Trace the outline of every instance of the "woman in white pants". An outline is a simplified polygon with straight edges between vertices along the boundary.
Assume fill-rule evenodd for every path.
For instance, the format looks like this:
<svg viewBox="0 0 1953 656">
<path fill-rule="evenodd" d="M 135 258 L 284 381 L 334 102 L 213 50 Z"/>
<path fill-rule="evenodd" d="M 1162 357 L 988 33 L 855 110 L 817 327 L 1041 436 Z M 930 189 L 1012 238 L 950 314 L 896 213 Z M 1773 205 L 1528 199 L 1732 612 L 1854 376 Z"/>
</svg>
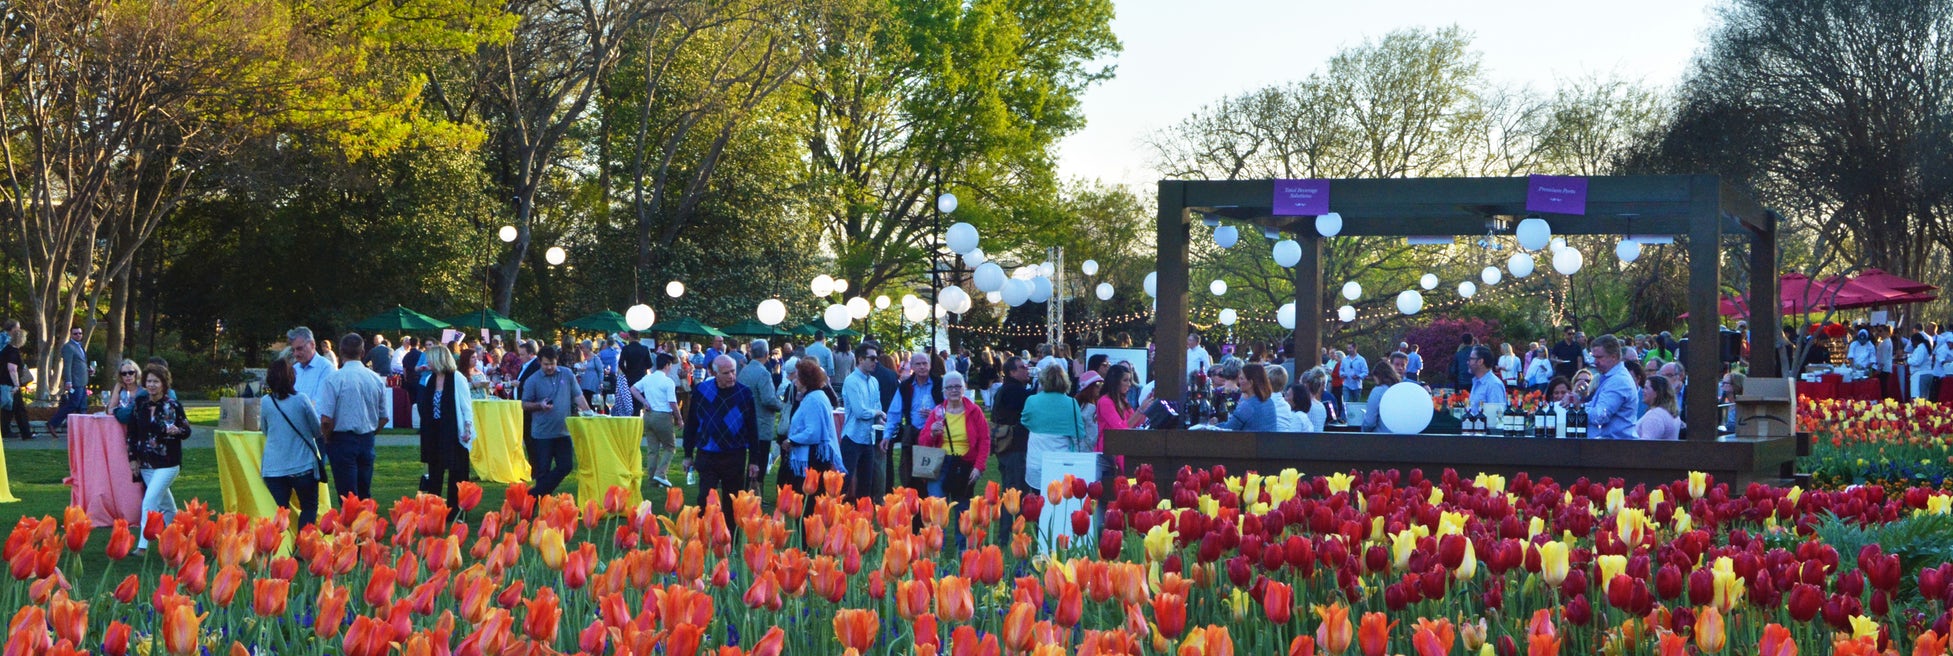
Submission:
<svg viewBox="0 0 1953 656">
<path fill-rule="evenodd" d="M 1922 398 L 1927 392 L 1927 381 L 1938 377 L 1932 343 L 1921 334 L 1913 334 L 1910 339 L 1906 364 L 1910 373 L 1910 399 Z"/>
<path fill-rule="evenodd" d="M 191 429 L 182 405 L 170 395 L 171 375 L 166 367 L 153 364 L 143 370 L 144 388 L 149 394 L 138 401 L 132 414 L 133 421 L 128 432 L 128 450 L 131 460 L 131 469 L 145 488 L 141 509 L 143 526 L 147 524 L 151 513 L 157 512 L 165 523 L 175 516 L 176 506 L 170 487 L 180 472 L 182 441 L 190 436 Z M 147 530 L 138 532 L 137 554 L 146 553 Z"/>
</svg>

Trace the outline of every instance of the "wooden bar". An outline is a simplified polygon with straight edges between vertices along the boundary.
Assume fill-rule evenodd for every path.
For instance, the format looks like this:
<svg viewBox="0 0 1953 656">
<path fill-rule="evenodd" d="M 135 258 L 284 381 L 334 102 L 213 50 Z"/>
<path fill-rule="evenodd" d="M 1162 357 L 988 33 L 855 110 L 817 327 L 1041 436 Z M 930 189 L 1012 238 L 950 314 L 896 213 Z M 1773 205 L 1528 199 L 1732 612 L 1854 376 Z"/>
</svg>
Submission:
<svg viewBox="0 0 1953 656">
<path fill-rule="evenodd" d="M 1158 400 L 1178 402 L 1184 399 L 1186 379 L 1185 342 L 1188 329 L 1187 298 L 1190 275 L 1188 265 L 1189 217 L 1184 204 L 1184 196 L 1188 183 L 1179 181 L 1161 181 L 1158 186 L 1156 290 L 1157 310 L 1154 317 L 1157 352 L 1152 370 L 1155 382 L 1155 395 Z"/>
<path fill-rule="evenodd" d="M 1782 340 L 1780 311 L 1779 286 L 1776 263 L 1777 253 L 1776 234 L 1779 217 L 1775 211 L 1767 211 L 1752 232 L 1750 247 L 1750 289 L 1749 293 L 1751 358 L 1749 375 L 1762 378 L 1781 377 L 1784 365 L 1779 359 L 1778 348 Z"/>
<path fill-rule="evenodd" d="M 1367 433 L 1266 433 L 1176 430 L 1172 431 L 1106 431 L 1105 453 L 1124 456 L 1128 472 L 1142 465 L 1152 465 L 1156 476 L 1170 476 L 1182 466 L 1201 468 L 1222 465 L 1233 475 L 1247 471 L 1274 473 L 1291 467 L 1309 475 L 1381 469 L 1421 469 L 1432 478 L 1448 467 L 1467 477 L 1483 472 L 1512 476 L 1521 472 L 1568 482 L 1583 476 L 1593 480 L 1621 478 L 1628 484 L 1662 484 L 1686 479 L 1689 471 L 1703 471 L 1736 487 L 1752 482 L 1777 483 L 1791 479 L 1798 446 L 1795 438 L 1661 441 L 1609 440 L 1557 440 L 1447 435 L 1406 435 Z"/>
<path fill-rule="evenodd" d="M 1325 316 L 1333 316 L 1334 312 L 1323 303 L 1325 289 L 1322 274 L 1323 239 L 1312 224 L 1307 228 L 1298 230 L 1296 237 L 1301 247 L 1302 255 L 1294 270 L 1296 319 L 1293 333 L 1294 341 L 1290 356 L 1296 363 L 1295 370 L 1298 374 L 1304 370 L 1321 364 L 1320 349 Z"/>
<path fill-rule="evenodd" d="M 1720 319 L 1719 310 L 1721 246 L 1720 181 L 1712 176 L 1696 176 L 1694 180 L 1695 208 L 1688 242 L 1689 270 L 1687 293 L 1689 350 L 1683 355 L 1688 384 L 1682 392 L 1684 431 L 1684 439 L 1707 440 L 1716 438 L 1715 427 L 1719 424 L 1717 396 L 1720 373 Z"/>
</svg>

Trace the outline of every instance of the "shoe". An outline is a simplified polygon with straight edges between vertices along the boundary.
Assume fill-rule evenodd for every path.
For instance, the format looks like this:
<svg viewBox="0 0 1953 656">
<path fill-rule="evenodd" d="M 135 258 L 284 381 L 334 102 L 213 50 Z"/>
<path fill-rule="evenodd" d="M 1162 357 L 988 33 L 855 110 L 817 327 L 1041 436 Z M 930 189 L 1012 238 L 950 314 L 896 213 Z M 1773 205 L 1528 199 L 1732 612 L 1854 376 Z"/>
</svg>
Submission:
<svg viewBox="0 0 1953 656">
<path fill-rule="evenodd" d="M 677 487 L 669 480 L 662 476 L 652 476 L 651 481 L 668 488 L 673 487 Z"/>
</svg>

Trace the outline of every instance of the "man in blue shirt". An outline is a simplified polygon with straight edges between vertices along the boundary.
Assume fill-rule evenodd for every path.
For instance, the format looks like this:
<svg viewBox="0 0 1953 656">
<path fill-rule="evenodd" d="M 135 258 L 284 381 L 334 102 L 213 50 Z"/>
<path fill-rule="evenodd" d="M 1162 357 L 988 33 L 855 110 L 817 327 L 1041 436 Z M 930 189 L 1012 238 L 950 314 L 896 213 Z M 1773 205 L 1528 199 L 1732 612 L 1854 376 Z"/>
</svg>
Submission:
<svg viewBox="0 0 1953 656">
<path fill-rule="evenodd" d="M 872 346 L 864 345 L 856 349 L 856 370 L 845 378 L 842 394 L 844 417 L 841 445 L 842 457 L 847 474 L 846 483 L 849 499 L 880 496 L 881 477 L 886 456 L 887 443 L 876 429 L 876 424 L 886 420 L 888 406 L 882 400 L 881 385 L 875 374 L 878 367 L 878 351 Z"/>
<path fill-rule="evenodd" d="M 816 332 L 813 343 L 807 346 L 805 350 L 805 355 L 812 358 L 822 366 L 831 379 L 836 377 L 832 353 L 825 343 L 825 334 L 821 332 Z M 852 377 L 852 373 L 844 371 L 838 373 L 845 377 Z"/>
<path fill-rule="evenodd" d="M 1344 389 L 1344 402 L 1357 402 L 1362 401 L 1361 394 L 1364 381 L 1370 374 L 1367 362 L 1357 351 L 1355 345 L 1351 343 L 1348 350 L 1348 354 L 1341 365 Z"/>
<path fill-rule="evenodd" d="M 1636 435 L 1635 427 L 1636 387 L 1632 376 L 1622 364 L 1620 340 L 1612 335 L 1603 335 L 1593 340 L 1589 350 L 1599 372 L 1591 398 L 1584 403 L 1588 415 L 1589 437 L 1596 439 L 1634 439 Z M 1568 402 L 1580 402 L 1578 391 L 1569 392 Z"/>
<path fill-rule="evenodd" d="M 1483 345 L 1472 347 L 1468 361 L 1468 367 L 1473 379 L 1468 402 L 1469 410 L 1480 410 L 1484 404 L 1505 404 L 1507 399 L 1505 387 L 1502 380 L 1493 367 L 1494 361 L 1490 347 Z"/>
<path fill-rule="evenodd" d="M 941 378 L 933 372 L 930 358 L 926 353 L 918 352 L 911 356 L 909 370 L 900 380 L 893 407 L 900 410 L 901 430 L 899 434 L 905 449 L 914 445 L 932 410 L 942 403 Z M 919 487 L 913 477 L 905 475 L 901 477 L 911 487 Z"/>
<path fill-rule="evenodd" d="M 1407 355 L 1408 361 L 1404 373 L 1408 380 L 1416 381 L 1424 366 L 1420 353 L 1420 346 L 1404 344 L 1400 344 L 1400 348 L 1407 349 Z"/>
</svg>

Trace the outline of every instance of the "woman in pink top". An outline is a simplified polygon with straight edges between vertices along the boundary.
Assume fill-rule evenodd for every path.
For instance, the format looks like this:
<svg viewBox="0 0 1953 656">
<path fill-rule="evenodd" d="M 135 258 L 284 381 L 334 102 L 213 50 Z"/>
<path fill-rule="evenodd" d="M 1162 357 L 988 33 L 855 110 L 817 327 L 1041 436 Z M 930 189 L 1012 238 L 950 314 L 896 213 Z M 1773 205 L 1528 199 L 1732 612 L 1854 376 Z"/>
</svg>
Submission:
<svg viewBox="0 0 1953 656">
<path fill-rule="evenodd" d="M 1128 396 L 1134 381 L 1132 369 L 1124 364 L 1111 366 L 1107 372 L 1102 395 L 1096 401 L 1099 430 L 1097 449 L 1103 453 L 1105 430 L 1124 430 L 1133 428 L 1137 414 L 1136 409 L 1128 404 Z M 1116 470 L 1123 471 L 1123 457 L 1117 457 Z M 1101 457 L 1101 469 L 1104 474 L 1104 458 Z"/>
<path fill-rule="evenodd" d="M 1649 376 L 1642 384 L 1643 399 L 1649 409 L 1639 420 L 1637 426 L 1638 438 L 1645 440 L 1678 440 L 1682 424 L 1681 420 L 1676 417 L 1676 399 L 1667 379 L 1661 376 Z"/>
</svg>

